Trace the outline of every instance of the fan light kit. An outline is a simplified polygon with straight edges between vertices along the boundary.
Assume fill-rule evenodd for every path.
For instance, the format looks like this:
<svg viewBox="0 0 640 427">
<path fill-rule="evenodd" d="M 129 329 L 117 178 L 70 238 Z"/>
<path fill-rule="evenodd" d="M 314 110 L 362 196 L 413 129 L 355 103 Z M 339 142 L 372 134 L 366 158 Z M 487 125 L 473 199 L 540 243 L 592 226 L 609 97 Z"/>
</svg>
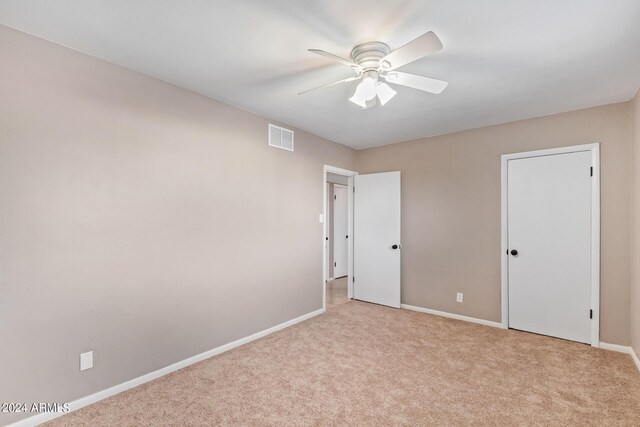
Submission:
<svg viewBox="0 0 640 427">
<path fill-rule="evenodd" d="M 379 103 L 383 106 L 397 94 L 387 83 L 405 86 L 435 94 L 441 93 L 449 85 L 446 81 L 395 71 L 396 69 L 436 52 L 442 49 L 442 43 L 433 32 L 428 32 L 392 52 L 388 46 L 381 42 L 369 42 L 358 45 L 351 52 L 351 60 L 346 59 L 321 50 L 309 49 L 310 52 L 329 58 L 352 68 L 356 75 L 345 79 L 299 93 L 299 95 L 318 89 L 338 84 L 361 80 L 357 86 L 353 95 L 349 100 L 363 108 L 369 108 Z"/>
</svg>

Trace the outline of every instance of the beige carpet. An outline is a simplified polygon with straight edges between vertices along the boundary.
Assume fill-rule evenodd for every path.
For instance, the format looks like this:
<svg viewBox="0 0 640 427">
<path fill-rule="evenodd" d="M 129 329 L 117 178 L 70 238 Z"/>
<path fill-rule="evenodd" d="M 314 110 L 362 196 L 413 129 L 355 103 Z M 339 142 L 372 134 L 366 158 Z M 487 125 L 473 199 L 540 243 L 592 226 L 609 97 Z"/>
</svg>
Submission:
<svg viewBox="0 0 640 427">
<path fill-rule="evenodd" d="M 554 426 L 640 426 L 640 375 L 629 356 L 556 339 L 515 331 L 507 331 L 413 312 L 354 301 L 334 306 L 325 314 L 57 419 L 50 426 L 249 425 L 341 425 Z"/>
<path fill-rule="evenodd" d="M 347 277 L 344 277 L 327 282 L 326 290 L 327 294 L 327 310 L 337 305 L 343 304 L 349 302 L 348 296 L 347 285 Z"/>
</svg>

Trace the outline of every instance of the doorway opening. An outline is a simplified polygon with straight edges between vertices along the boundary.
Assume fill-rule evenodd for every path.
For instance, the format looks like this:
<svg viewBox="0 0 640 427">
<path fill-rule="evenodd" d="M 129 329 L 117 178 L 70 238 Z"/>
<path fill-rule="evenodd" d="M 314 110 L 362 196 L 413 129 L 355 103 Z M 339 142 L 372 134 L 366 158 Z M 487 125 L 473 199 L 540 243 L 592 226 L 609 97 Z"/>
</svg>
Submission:
<svg viewBox="0 0 640 427">
<path fill-rule="evenodd" d="M 323 176 L 323 217 L 324 221 L 323 234 L 323 310 L 345 303 L 353 298 L 353 193 L 354 177 L 357 172 L 331 166 L 325 164 Z"/>
</svg>

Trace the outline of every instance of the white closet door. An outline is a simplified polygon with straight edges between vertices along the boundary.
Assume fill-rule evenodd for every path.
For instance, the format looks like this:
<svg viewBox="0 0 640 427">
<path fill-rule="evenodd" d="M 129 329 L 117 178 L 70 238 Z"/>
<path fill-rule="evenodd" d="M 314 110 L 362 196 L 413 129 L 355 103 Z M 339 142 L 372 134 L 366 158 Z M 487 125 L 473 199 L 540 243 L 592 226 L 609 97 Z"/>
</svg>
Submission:
<svg viewBox="0 0 640 427">
<path fill-rule="evenodd" d="M 509 327 L 585 343 L 590 343 L 591 265 L 591 152 L 578 152 L 508 160 L 508 233 Z"/>
</svg>

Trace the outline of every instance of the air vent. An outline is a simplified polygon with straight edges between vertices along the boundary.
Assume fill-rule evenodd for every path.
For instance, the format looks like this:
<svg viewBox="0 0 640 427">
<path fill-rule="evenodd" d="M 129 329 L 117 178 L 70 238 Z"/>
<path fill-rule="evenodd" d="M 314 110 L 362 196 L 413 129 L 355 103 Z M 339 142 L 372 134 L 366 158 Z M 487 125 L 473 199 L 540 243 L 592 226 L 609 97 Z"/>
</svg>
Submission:
<svg viewBox="0 0 640 427">
<path fill-rule="evenodd" d="M 269 140 L 268 145 L 274 147 L 284 149 L 290 151 L 294 151 L 294 133 L 292 130 L 286 129 L 269 123 Z"/>
</svg>

